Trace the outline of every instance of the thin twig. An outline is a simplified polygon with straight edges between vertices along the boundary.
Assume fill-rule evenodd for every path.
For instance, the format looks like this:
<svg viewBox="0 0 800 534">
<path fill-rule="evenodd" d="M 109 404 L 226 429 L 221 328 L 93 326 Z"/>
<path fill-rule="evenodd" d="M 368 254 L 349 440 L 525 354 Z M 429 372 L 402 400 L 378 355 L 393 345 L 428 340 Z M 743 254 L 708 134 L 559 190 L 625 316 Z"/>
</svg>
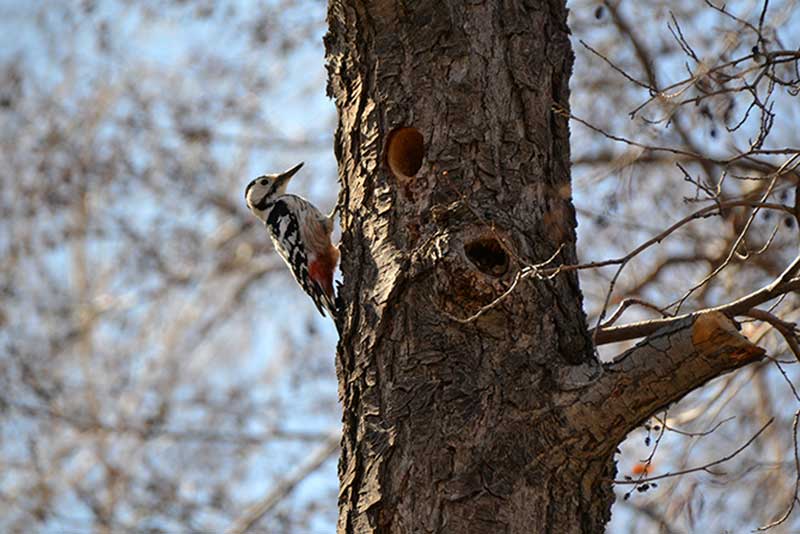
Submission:
<svg viewBox="0 0 800 534">
<path fill-rule="evenodd" d="M 800 418 L 800 410 L 795 412 L 792 426 L 794 458 L 795 464 L 796 475 L 794 491 L 791 503 L 783 516 L 773 522 L 756 529 L 756 531 L 764 531 L 775 527 L 785 522 L 791 515 L 798 501 L 798 492 L 800 489 L 800 455 L 798 452 L 798 442 L 797 438 L 798 422 Z"/>
<path fill-rule="evenodd" d="M 664 319 L 656 319 L 602 329 L 594 335 L 597 345 L 628 340 L 647 336 L 660 329 L 692 316 L 696 316 L 713 311 L 724 313 L 730 317 L 742 314 L 751 309 L 786 293 L 800 289 L 800 278 L 791 278 L 800 267 L 800 256 L 798 256 L 781 275 L 768 285 L 735 301 L 722 305 Z"/>
<path fill-rule="evenodd" d="M 702 287 L 716 276 L 729 265 L 739 247 L 744 240 L 750 228 L 761 208 L 760 206 L 753 209 L 748 218 L 743 228 L 739 233 L 736 239 L 731 247 L 725 260 L 699 282 L 686 291 L 682 297 L 666 306 L 665 309 L 669 309 L 675 306 L 675 313 L 677 314 L 684 303 L 694 291 Z M 787 160 L 775 174 L 761 198 L 762 203 L 767 201 L 777 183 L 779 177 L 781 177 L 785 168 L 800 157 L 800 152 Z"/>
<path fill-rule="evenodd" d="M 724 424 L 735 419 L 735 416 L 729 417 L 720 421 L 709 430 L 698 432 L 692 432 L 681 430 L 670 426 L 666 421 L 666 417 L 663 421 L 658 418 L 658 415 L 653 417 L 665 428 L 670 431 L 688 437 L 703 437 L 711 434 Z"/>
<path fill-rule="evenodd" d="M 227 534 L 242 534 L 248 531 L 252 526 L 290 494 L 300 482 L 318 469 L 339 450 L 341 435 L 337 430 L 331 434 L 323 444 L 302 464 L 292 473 L 278 483 L 268 494 L 248 508 L 241 516 L 237 518 L 227 530 Z"/>
<path fill-rule="evenodd" d="M 630 480 L 612 480 L 616 484 L 621 484 L 625 485 L 649 483 L 655 481 L 687 474 L 700 471 L 704 471 L 708 472 L 709 468 L 719 465 L 732 459 L 754 442 L 774 421 L 774 417 L 772 417 L 749 440 L 730 454 L 713 462 L 700 466 L 686 469 L 674 472 L 647 478 L 640 481 Z"/>
<path fill-rule="evenodd" d="M 663 316 L 663 314 L 658 306 L 638 298 L 625 298 L 619 305 L 617 309 L 607 321 L 600 326 L 601 329 L 613 325 L 622 315 L 627 308 L 633 305 L 638 305 L 654 311 Z"/>
<path fill-rule="evenodd" d="M 553 262 L 563 249 L 563 245 L 561 245 L 552 256 L 542 263 L 531 265 L 523 268 L 517 272 L 511 285 L 504 292 L 489 303 L 483 306 L 476 312 L 465 318 L 459 318 L 447 312 L 442 310 L 442 313 L 451 320 L 464 324 L 472 322 L 476 320 L 485 313 L 495 307 L 512 293 L 520 281 L 532 277 L 543 278 L 541 271 L 543 267 Z M 555 275 L 550 275 L 545 278 L 551 278 Z"/>
<path fill-rule="evenodd" d="M 767 311 L 754 308 L 744 313 L 744 315 L 763 321 L 771 325 L 775 330 L 779 332 L 784 339 L 797 360 L 800 362 L 800 346 L 797 335 L 798 333 L 796 324 L 782 320 L 773 314 Z"/>
</svg>

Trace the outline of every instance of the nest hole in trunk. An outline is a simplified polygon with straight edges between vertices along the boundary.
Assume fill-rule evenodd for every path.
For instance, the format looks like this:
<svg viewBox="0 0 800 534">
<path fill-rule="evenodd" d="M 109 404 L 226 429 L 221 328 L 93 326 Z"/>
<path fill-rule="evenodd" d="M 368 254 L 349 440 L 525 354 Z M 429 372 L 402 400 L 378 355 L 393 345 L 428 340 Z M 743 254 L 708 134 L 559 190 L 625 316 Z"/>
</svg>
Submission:
<svg viewBox="0 0 800 534">
<path fill-rule="evenodd" d="M 507 273 L 509 268 L 509 259 L 508 255 L 497 239 L 490 237 L 484 237 L 465 244 L 464 249 L 466 255 L 469 260 L 478 270 L 487 275 L 495 277 L 500 277 Z"/>
<path fill-rule="evenodd" d="M 391 171 L 399 178 L 409 179 L 414 177 L 420 169 L 422 165 L 424 154 L 424 142 L 422 134 L 416 129 L 412 127 L 403 127 L 393 130 L 389 135 L 387 144 L 386 161 Z"/>
</svg>

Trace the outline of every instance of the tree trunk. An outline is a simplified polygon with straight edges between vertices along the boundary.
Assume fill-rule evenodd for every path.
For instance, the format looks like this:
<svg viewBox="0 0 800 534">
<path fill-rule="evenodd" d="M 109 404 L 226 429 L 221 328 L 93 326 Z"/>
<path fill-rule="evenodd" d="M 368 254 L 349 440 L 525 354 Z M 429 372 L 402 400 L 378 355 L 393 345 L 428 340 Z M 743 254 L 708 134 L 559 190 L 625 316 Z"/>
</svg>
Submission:
<svg viewBox="0 0 800 534">
<path fill-rule="evenodd" d="M 554 108 L 568 108 L 568 83 L 573 61 L 563 0 L 483 2 L 451 0 L 379 1 L 331 0 L 326 40 L 330 85 L 340 115 L 335 144 L 341 183 L 343 310 L 337 369 L 344 411 L 338 525 L 339 533 L 396 532 L 603 532 L 613 501 L 614 449 L 627 432 L 655 410 L 712 377 L 761 356 L 720 317 L 713 329 L 704 324 L 702 347 L 694 347 L 695 317 L 656 337 L 688 348 L 681 356 L 704 360 L 697 373 L 686 377 L 683 389 L 632 388 L 631 375 L 646 383 L 654 353 L 667 373 L 684 362 L 659 346 L 642 346 L 623 361 L 625 368 L 606 369 L 596 360 L 587 328 L 576 274 L 567 271 L 549 279 L 520 275 L 557 254 L 557 264 L 575 264 L 575 216 L 570 193 L 568 123 Z M 742 355 L 733 362 L 717 349 L 729 340 Z"/>
</svg>

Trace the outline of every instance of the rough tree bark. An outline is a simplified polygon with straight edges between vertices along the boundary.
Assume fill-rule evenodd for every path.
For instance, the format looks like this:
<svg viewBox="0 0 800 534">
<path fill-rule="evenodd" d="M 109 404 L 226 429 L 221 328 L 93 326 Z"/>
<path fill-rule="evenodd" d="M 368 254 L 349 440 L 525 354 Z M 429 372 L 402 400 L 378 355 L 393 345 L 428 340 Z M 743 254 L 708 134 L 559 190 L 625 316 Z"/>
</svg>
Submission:
<svg viewBox="0 0 800 534">
<path fill-rule="evenodd" d="M 549 280 L 527 279 L 474 321 L 461 322 L 506 291 L 523 267 L 545 261 L 561 248 L 558 263 L 575 263 L 575 216 L 570 191 L 568 123 L 552 108 L 568 106 L 568 83 L 573 61 L 563 0 L 483 2 L 456 0 L 331 0 L 326 42 L 331 94 L 335 97 L 340 119 L 335 143 L 341 182 L 343 313 L 337 368 L 344 411 L 340 476 L 339 533 L 394 532 L 601 532 L 611 513 L 614 447 L 644 418 L 712 378 L 761 357 L 763 352 L 740 336 L 722 313 L 688 317 L 652 335 L 612 365 L 603 366 L 595 359 L 575 273 L 563 273 Z"/>
</svg>

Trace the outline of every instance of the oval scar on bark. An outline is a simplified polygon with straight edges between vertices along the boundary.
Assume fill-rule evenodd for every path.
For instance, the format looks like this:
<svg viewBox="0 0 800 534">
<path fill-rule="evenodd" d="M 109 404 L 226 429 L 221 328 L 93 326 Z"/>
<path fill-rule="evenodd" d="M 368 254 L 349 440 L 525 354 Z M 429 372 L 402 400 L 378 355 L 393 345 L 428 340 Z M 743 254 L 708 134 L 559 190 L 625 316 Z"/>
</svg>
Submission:
<svg viewBox="0 0 800 534">
<path fill-rule="evenodd" d="M 386 162 L 390 169 L 396 177 L 404 179 L 413 178 L 417 173 L 422 165 L 424 154 L 424 140 L 422 134 L 416 129 L 412 127 L 402 127 L 394 130 L 388 136 L 386 155 Z"/>
<path fill-rule="evenodd" d="M 466 256 L 469 260 L 478 270 L 487 275 L 494 277 L 500 277 L 507 273 L 509 268 L 509 259 L 508 255 L 498 240 L 492 237 L 483 237 L 469 242 L 464 245 L 464 249 Z"/>
<path fill-rule="evenodd" d="M 722 351 L 726 352 L 728 356 L 734 359 L 750 359 L 756 354 L 763 353 L 763 349 L 755 345 L 738 332 L 732 320 L 722 313 L 717 311 L 702 313 L 696 318 L 692 327 L 692 343 L 701 354 L 711 356 L 715 355 Z"/>
</svg>

